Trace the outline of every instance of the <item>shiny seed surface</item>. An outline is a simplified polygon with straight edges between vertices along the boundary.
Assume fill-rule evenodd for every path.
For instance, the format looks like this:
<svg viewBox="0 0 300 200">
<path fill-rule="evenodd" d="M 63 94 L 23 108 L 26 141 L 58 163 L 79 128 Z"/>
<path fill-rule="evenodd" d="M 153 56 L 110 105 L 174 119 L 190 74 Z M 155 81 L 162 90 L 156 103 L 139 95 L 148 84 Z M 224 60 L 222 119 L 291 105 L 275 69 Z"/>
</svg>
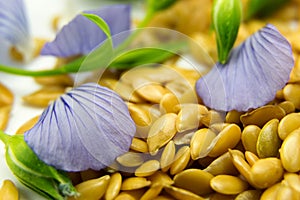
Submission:
<svg viewBox="0 0 300 200">
<path fill-rule="evenodd" d="M 175 175 L 173 179 L 174 179 L 174 186 L 188 190 L 198 195 L 205 195 L 210 193 L 213 191 L 210 186 L 210 182 L 211 180 L 214 176 L 208 172 L 198 169 L 187 169 Z"/>
<path fill-rule="evenodd" d="M 243 129 L 241 139 L 243 145 L 246 151 L 249 151 L 253 153 L 257 154 L 256 146 L 259 134 L 261 130 L 258 126 L 254 125 L 248 125 Z"/>
<path fill-rule="evenodd" d="M 105 193 L 105 197 L 104 195 L 105 200 L 113 200 L 119 193 L 121 188 L 122 182 L 122 177 L 120 173 L 119 172 L 115 172 L 117 173 L 112 174 L 108 185 L 107 188 L 106 192 Z"/>
<path fill-rule="evenodd" d="M 122 190 L 134 190 L 146 187 L 150 185 L 151 183 L 152 182 L 143 177 L 131 177 L 126 179 L 125 179 L 122 184 L 121 189 Z"/>
<path fill-rule="evenodd" d="M 227 175 L 219 175 L 214 177 L 213 177 L 210 182 L 211 188 L 217 192 L 221 193 L 222 194 L 231 195 L 238 194 L 244 191 L 249 187 L 248 183 L 239 178 L 235 176 Z"/>
<path fill-rule="evenodd" d="M 279 122 L 278 127 L 278 134 L 281 140 L 283 140 L 293 131 L 298 128 L 300 128 L 300 113 L 292 113 L 287 115 Z"/>
<path fill-rule="evenodd" d="M 153 174 L 158 170 L 160 169 L 160 165 L 159 161 L 155 160 L 150 160 L 145 162 L 135 170 L 135 176 L 140 177 L 144 177 L 149 176 Z"/>
<path fill-rule="evenodd" d="M 174 161 L 175 157 L 176 149 L 174 142 L 171 140 L 165 147 L 163 151 L 160 159 L 160 163 L 161 169 L 163 172 L 167 172 L 171 166 L 171 165 Z"/>
</svg>

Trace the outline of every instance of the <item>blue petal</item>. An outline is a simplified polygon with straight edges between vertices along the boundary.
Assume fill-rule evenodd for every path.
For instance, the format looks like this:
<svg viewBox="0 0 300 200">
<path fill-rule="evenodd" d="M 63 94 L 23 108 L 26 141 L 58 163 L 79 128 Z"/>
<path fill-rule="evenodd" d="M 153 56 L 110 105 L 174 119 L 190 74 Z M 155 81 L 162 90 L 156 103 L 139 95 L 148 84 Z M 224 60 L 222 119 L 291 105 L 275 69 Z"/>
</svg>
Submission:
<svg viewBox="0 0 300 200">
<path fill-rule="evenodd" d="M 54 41 L 45 44 L 41 52 L 42 55 L 53 55 L 59 57 L 66 57 L 76 55 L 84 54 L 88 54 L 92 50 L 98 45 L 106 39 L 105 35 L 99 27 L 91 21 L 82 15 L 78 15 L 58 33 Z M 95 14 L 103 18 L 109 26 L 111 30 L 111 34 L 114 35 L 119 33 L 125 31 L 129 30 L 131 24 L 130 13 L 130 5 L 114 5 L 112 6 L 106 6 L 100 9 L 91 11 L 84 11 L 87 13 Z"/>
<path fill-rule="evenodd" d="M 241 45 L 232 51 L 231 56 L 227 63 L 223 65 L 218 62 L 211 71 L 197 81 L 196 86 L 197 93 L 202 99 L 205 105 L 211 108 L 222 111 L 231 111 L 229 110 L 245 111 L 262 106 L 274 99 L 277 90 L 283 88 L 289 79 L 289 76 L 294 64 L 291 45 L 289 43 L 278 31 L 273 25 L 269 24 L 251 36 Z"/>
<path fill-rule="evenodd" d="M 128 151 L 136 129 L 135 124 L 131 118 L 127 107 L 123 100 L 113 91 L 94 83 L 86 83 L 64 94 L 44 111 L 37 124 L 31 129 L 25 133 L 25 140 L 42 161 L 59 169 L 67 171 L 80 171 L 88 169 L 92 169 L 99 170 L 111 164 L 115 158 Z"/>
<path fill-rule="evenodd" d="M 0 37 L 15 46 L 25 43 L 29 38 L 30 34 L 29 33 L 29 28 L 25 11 L 24 4 L 23 0 L 10 0 L 8 1 L 4 0 L 0 0 Z"/>
</svg>

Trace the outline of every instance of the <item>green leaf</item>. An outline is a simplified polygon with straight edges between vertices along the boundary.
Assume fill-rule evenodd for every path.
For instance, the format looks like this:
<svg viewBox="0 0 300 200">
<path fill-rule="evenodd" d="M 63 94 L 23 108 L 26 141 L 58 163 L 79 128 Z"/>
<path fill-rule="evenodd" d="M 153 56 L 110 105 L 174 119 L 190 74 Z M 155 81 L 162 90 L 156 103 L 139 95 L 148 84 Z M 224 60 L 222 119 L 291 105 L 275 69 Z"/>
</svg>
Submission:
<svg viewBox="0 0 300 200">
<path fill-rule="evenodd" d="M 108 66 L 112 68 L 125 69 L 132 68 L 138 66 L 148 64 L 155 64 L 160 63 L 168 59 L 173 56 L 177 55 L 180 51 L 185 51 L 185 47 L 187 47 L 187 43 L 178 41 L 177 42 L 173 42 L 154 47 L 147 47 L 130 50 L 123 53 L 115 57 L 115 59 L 111 62 L 112 63 Z"/>
<path fill-rule="evenodd" d="M 226 63 L 227 59 L 236 39 L 241 21 L 242 13 L 242 5 L 240 0 L 215 0 L 213 5 L 212 18 L 213 27 L 216 33 L 217 46 L 218 52 L 218 58 L 219 62 L 223 64 Z"/>
<path fill-rule="evenodd" d="M 108 25 L 105 21 L 105 20 L 101 18 L 101 17 L 94 14 L 82 13 L 82 15 L 86 17 L 97 25 L 105 34 L 108 38 L 111 38 L 111 33 L 110 29 Z"/>
<path fill-rule="evenodd" d="M 254 17 L 265 17 L 273 13 L 284 5 L 284 4 L 289 2 L 291 0 L 249 0 L 246 6 L 245 20 L 248 20 Z"/>
</svg>

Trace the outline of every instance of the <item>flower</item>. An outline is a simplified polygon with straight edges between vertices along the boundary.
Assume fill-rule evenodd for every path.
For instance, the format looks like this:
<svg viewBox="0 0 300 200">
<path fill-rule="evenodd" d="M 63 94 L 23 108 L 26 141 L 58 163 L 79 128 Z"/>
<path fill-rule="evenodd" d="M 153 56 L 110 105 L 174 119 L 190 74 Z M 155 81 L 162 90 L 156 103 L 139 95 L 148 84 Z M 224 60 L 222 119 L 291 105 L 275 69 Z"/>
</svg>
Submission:
<svg viewBox="0 0 300 200">
<path fill-rule="evenodd" d="M 85 17 L 81 15 L 77 15 L 71 22 L 64 26 L 60 32 L 56 36 L 55 40 L 51 42 L 45 44 L 41 52 L 41 55 L 51 55 L 59 57 L 67 57 L 76 55 L 87 54 L 91 51 L 107 38 L 106 36 L 100 28 L 94 23 Z M 118 33 L 129 30 L 131 24 L 130 13 L 130 5 L 113 5 L 111 6 L 105 6 L 100 9 L 88 11 L 83 12 L 93 14 L 100 16 L 109 25 L 112 35 L 118 34 Z"/>
<path fill-rule="evenodd" d="M 289 78 L 290 73 L 294 65 L 294 61 L 291 46 L 289 43 L 272 24 L 268 24 L 251 36 L 242 44 L 233 50 L 227 63 L 223 65 L 219 63 L 216 64 L 210 72 L 198 80 L 196 84 L 196 90 L 198 94 L 202 99 L 205 105 L 211 108 L 222 111 L 229 111 L 231 110 L 244 111 L 264 105 L 274 99 L 276 91 L 284 87 Z"/>
<path fill-rule="evenodd" d="M 0 0 L 0 39 L 2 46 L 1 54 L 0 56 L 2 60 L 2 64 L 9 56 L 8 52 L 11 51 L 18 54 L 23 57 L 20 59 L 28 60 L 30 55 L 27 50 L 32 50 L 33 42 L 30 35 L 29 27 L 27 19 L 26 11 L 25 9 L 23 0 L 9 0 L 11 1 Z M 2 49 L 5 48 L 5 50 Z"/>
<path fill-rule="evenodd" d="M 135 124 L 131 118 L 127 107 L 123 100 L 113 91 L 94 83 L 86 83 L 66 93 L 53 103 L 44 111 L 37 124 L 31 129 L 25 133 L 24 139 L 42 161 L 56 168 L 67 171 L 80 171 L 88 169 L 92 169 L 99 170 L 111 164 L 115 158 L 128 151 L 136 129 Z"/>
</svg>

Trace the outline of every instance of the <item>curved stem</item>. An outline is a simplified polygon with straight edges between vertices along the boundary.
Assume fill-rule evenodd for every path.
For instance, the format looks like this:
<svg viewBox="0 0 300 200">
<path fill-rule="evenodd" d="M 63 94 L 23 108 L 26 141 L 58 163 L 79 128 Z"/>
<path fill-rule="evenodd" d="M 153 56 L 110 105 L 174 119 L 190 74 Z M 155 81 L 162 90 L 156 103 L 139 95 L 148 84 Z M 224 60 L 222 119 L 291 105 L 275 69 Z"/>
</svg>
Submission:
<svg viewBox="0 0 300 200">
<path fill-rule="evenodd" d="M 0 131 L 0 140 L 6 145 L 8 141 L 11 136 L 6 134 L 1 130 Z"/>
</svg>

